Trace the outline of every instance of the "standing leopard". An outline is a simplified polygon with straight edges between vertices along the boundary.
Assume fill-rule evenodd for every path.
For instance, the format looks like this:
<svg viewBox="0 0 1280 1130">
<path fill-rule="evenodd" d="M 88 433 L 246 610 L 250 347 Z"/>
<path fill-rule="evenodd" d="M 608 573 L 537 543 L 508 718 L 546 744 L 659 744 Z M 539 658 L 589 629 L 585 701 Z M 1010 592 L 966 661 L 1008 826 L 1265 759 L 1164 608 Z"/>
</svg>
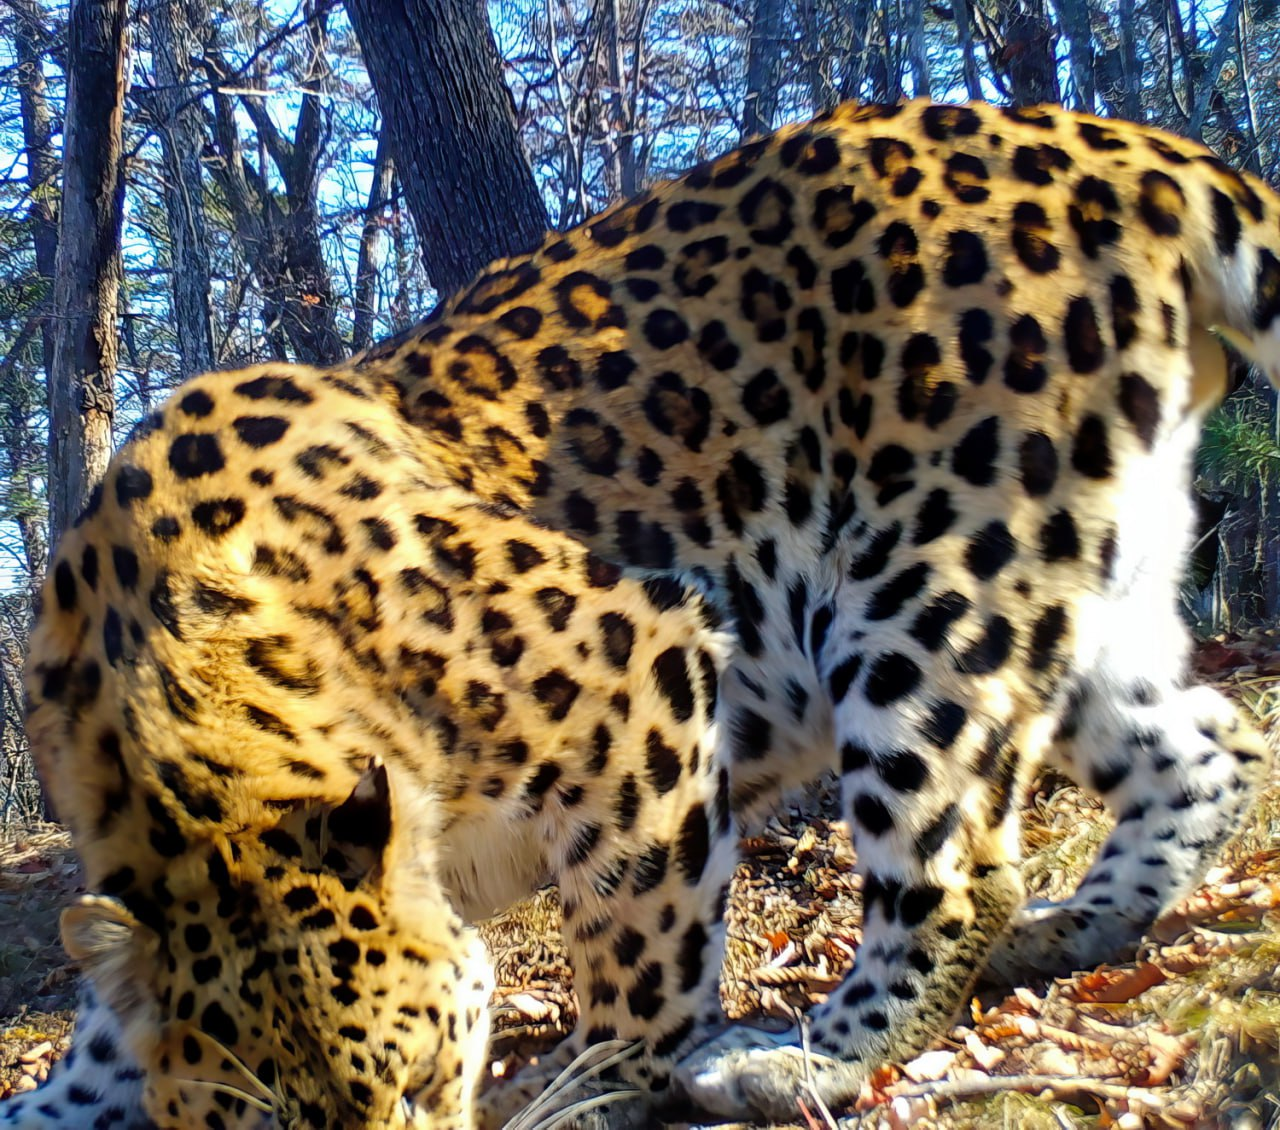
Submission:
<svg viewBox="0 0 1280 1130">
<path fill-rule="evenodd" d="M 97 1037 L 43 1090 L 5 1108 L 7 1125 L 84 1125 L 107 1106 L 162 1127 L 491 1125 L 538 1088 L 537 1076 L 475 1097 L 485 1051 L 489 966 L 467 921 L 550 878 L 560 885 L 582 1017 L 562 1056 L 611 1037 L 642 1043 L 622 1072 L 648 1091 L 730 1117 L 786 1117 L 807 1085 L 832 1106 L 849 1100 L 877 1062 L 911 1056 L 944 1027 L 983 968 L 1002 981 L 1094 964 L 1130 951 L 1154 916 L 1200 880 L 1270 767 L 1265 744 L 1215 691 L 1191 685 L 1175 596 L 1190 536 L 1189 466 L 1201 423 L 1229 388 L 1224 342 L 1280 381 L 1280 198 L 1196 145 L 1154 130 L 1058 110 L 913 104 L 840 108 L 714 160 L 488 271 L 426 323 L 332 371 L 277 364 L 190 381 L 127 442 L 49 570 L 28 669 L 31 736 L 53 804 L 71 826 L 92 893 L 65 914 L 64 938 L 101 1000 L 81 1021 Z M 811 1016 L 807 1061 L 795 1042 L 737 1028 L 689 1055 L 698 1023 L 714 1011 L 724 900 L 739 824 L 792 786 L 837 770 L 864 886 L 865 934 L 851 976 Z M 1037 767 L 1052 765 L 1102 797 L 1117 825 L 1075 896 L 1024 908 L 1017 870 L 1020 797 Z"/>
</svg>

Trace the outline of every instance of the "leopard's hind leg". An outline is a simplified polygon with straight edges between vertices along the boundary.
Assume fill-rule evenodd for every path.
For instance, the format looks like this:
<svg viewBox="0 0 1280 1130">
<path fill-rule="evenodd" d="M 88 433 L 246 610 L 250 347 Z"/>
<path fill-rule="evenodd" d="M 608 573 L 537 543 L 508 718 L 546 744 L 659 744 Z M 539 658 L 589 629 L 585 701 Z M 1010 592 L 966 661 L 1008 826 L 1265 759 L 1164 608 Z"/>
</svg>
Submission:
<svg viewBox="0 0 1280 1130">
<path fill-rule="evenodd" d="M 1226 842 L 1240 829 L 1258 786 L 1265 780 L 1272 760 L 1264 739 L 1220 692 L 1203 686 L 1184 687 L 1173 681 L 1105 665 L 1072 691 L 1049 760 L 1101 799 L 1117 822 L 1073 896 L 1058 903 L 1035 902 L 1022 909 L 992 955 L 985 980 L 1011 985 L 1039 975 L 1066 973 L 1127 957 L 1159 914 L 1198 885 Z"/>
<path fill-rule="evenodd" d="M 1271 759 L 1265 741 L 1218 691 L 1188 684 L 1190 634 L 1177 613 L 1177 592 L 1192 522 L 1185 467 L 1198 430 L 1187 420 L 1166 444 L 1156 446 L 1149 463 L 1133 466 L 1115 499 L 1114 537 L 1100 544 L 1096 588 L 1076 597 L 1070 633 L 1063 632 L 1064 669 L 1042 689 L 1058 691 L 1047 710 L 1057 715 L 1056 734 L 1047 751 L 1048 761 L 1103 801 L 1117 823 L 1076 892 L 1062 903 L 1030 905 L 1022 910 L 992 956 L 986 979 L 1004 985 L 1039 975 L 1066 973 L 1128 956 L 1156 917 L 1199 883 L 1227 840 L 1240 829 L 1255 792 L 1268 775 Z"/>
<path fill-rule="evenodd" d="M 725 1116 L 785 1120 L 798 1114 L 797 1100 L 811 1091 L 836 1110 L 847 1106 L 878 1063 L 909 1058 L 945 1029 L 1022 896 L 1016 856 L 1017 794 L 1023 783 L 1020 725 L 1033 700 L 994 672 L 957 671 L 953 651 L 897 632 L 864 633 L 860 617 L 838 611 L 819 663 L 834 710 L 844 804 L 863 881 L 864 934 L 849 978 L 810 1015 L 808 1048 L 795 1034 L 780 1038 L 738 1027 L 689 1056 L 676 1072 L 677 1089 L 695 1105 Z"/>
</svg>

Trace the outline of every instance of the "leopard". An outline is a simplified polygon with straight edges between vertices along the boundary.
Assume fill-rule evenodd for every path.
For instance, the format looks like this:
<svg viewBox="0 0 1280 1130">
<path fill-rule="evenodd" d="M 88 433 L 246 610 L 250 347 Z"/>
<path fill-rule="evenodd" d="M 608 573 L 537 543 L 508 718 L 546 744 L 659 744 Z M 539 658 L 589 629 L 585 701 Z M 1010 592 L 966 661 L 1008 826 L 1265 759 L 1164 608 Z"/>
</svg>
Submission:
<svg viewBox="0 0 1280 1130">
<path fill-rule="evenodd" d="M 42 1089 L 4 1108 L 5 1125 L 83 1125 L 104 1106 L 156 1127 L 497 1126 L 584 1049 L 628 1045 L 619 1073 L 652 1109 L 758 1121 L 794 1116 L 798 1095 L 844 1109 L 880 1063 L 910 1058 L 944 1030 L 980 977 L 1009 985 L 1130 955 L 1157 916 L 1200 882 L 1271 773 L 1270 743 L 1223 694 L 1194 680 L 1177 593 L 1193 530 L 1190 469 L 1201 426 L 1247 360 L 1280 385 L 1280 197 L 1198 144 L 1148 126 L 1042 107 L 913 103 L 843 106 L 741 146 L 487 269 L 422 323 L 330 369 L 277 363 L 188 382 L 121 449 L 49 568 L 27 670 L 30 735 L 54 809 L 71 826 L 90 892 L 64 913 L 63 940 L 97 996 L 81 1023 L 100 1035 Z M 862 886 L 863 934 L 852 969 L 796 1035 L 714 1023 L 726 893 L 741 829 L 790 791 L 830 771 L 837 774 Z M 546 880 L 560 885 L 579 1025 L 545 1065 L 482 1092 L 491 973 L 470 922 Z M 1076 892 L 1059 902 L 1026 902 L 1017 864 L 1024 796 L 1045 768 L 1097 795 L 1115 823 Z"/>
</svg>

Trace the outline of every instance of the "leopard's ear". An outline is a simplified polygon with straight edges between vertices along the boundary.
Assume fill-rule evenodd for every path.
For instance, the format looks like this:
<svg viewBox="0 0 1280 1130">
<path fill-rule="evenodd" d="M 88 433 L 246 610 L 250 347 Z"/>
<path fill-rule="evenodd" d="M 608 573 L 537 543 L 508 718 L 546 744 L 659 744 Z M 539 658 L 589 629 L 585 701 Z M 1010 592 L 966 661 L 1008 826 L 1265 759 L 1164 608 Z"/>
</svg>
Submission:
<svg viewBox="0 0 1280 1130">
<path fill-rule="evenodd" d="M 116 898 L 88 893 L 62 912 L 60 923 L 63 945 L 69 956 L 80 964 L 85 975 L 90 978 L 98 994 L 128 1028 L 132 1021 L 145 1019 L 142 1013 L 155 1008 L 154 979 L 159 940 L 154 931 L 144 925 Z"/>
<path fill-rule="evenodd" d="M 380 894 L 384 887 L 412 884 L 417 876 L 429 876 L 435 872 L 436 843 L 439 832 L 439 806 L 426 790 L 401 769 L 374 757 L 345 799 L 335 805 L 311 805 L 286 817 L 279 825 L 300 841 L 303 865 L 335 874 L 345 882 L 371 886 Z"/>
<path fill-rule="evenodd" d="M 112 959 L 118 950 L 130 943 L 140 925 L 119 899 L 91 894 L 82 896 L 77 902 L 63 911 L 60 920 L 61 933 L 64 947 L 71 958 L 87 967 Z"/>
<path fill-rule="evenodd" d="M 383 866 L 388 873 L 396 875 L 396 886 L 402 885 L 405 879 L 435 873 L 441 830 L 441 810 L 437 798 L 419 785 L 408 772 L 393 764 L 378 764 L 371 771 L 379 776 L 379 788 L 384 789 L 390 816 L 390 835 L 384 851 Z"/>
</svg>

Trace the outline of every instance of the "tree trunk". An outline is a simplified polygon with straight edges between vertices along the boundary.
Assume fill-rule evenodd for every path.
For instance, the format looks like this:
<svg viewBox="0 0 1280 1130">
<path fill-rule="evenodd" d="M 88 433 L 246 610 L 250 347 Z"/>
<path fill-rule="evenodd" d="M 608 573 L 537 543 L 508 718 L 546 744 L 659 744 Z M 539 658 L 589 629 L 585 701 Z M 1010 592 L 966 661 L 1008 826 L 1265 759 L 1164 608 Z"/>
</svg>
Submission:
<svg viewBox="0 0 1280 1130">
<path fill-rule="evenodd" d="M 51 545 L 76 515 L 105 469 L 111 451 L 117 347 L 117 305 L 122 274 L 121 237 L 123 193 L 122 139 L 126 45 L 125 0 L 75 0 L 70 11 L 68 58 L 69 87 L 64 132 L 64 177 L 53 305 L 55 324 L 50 402 L 50 511 Z"/>
<path fill-rule="evenodd" d="M 993 18 L 994 26 L 987 25 L 988 54 L 993 66 L 993 78 L 1002 94 L 1016 106 L 1060 101 L 1057 74 L 1054 31 L 1042 0 L 995 0 Z"/>
<path fill-rule="evenodd" d="M 973 34 L 971 13 L 969 8 L 970 0 L 953 0 L 953 13 L 957 31 L 957 39 L 961 52 L 963 72 L 967 96 L 973 100 L 982 100 L 983 93 L 973 45 Z"/>
<path fill-rule="evenodd" d="M 546 214 L 521 143 L 510 97 L 502 83 L 499 58 L 483 8 L 477 0 L 346 0 L 347 11 L 359 41 L 391 141 L 393 157 L 420 235 L 422 256 L 429 278 L 442 299 L 461 287 L 492 259 L 533 249 L 547 228 Z"/>
<path fill-rule="evenodd" d="M 627 84 L 625 80 L 621 20 L 622 14 L 619 0 L 604 0 L 602 7 L 605 25 L 602 34 L 610 91 L 607 100 L 608 123 L 618 142 L 607 155 L 614 170 L 614 181 L 622 198 L 630 198 L 640 190 L 635 149 L 635 125 L 631 100 L 627 95 Z"/>
<path fill-rule="evenodd" d="M 1136 22 L 1137 18 L 1134 0 L 1119 0 L 1119 33 L 1121 57 L 1121 68 L 1124 86 L 1121 102 L 1122 116 L 1133 121 L 1144 120 L 1141 97 L 1141 70 L 1137 53 Z"/>
<path fill-rule="evenodd" d="M 931 97 L 930 71 L 926 49 L 925 37 L 923 0 L 904 0 L 904 36 L 907 59 L 912 78 L 914 97 Z"/>
<path fill-rule="evenodd" d="M 1239 0 L 1227 0 L 1219 21 L 1216 41 L 1192 107 L 1186 131 L 1188 137 L 1203 141 L 1202 133 L 1205 121 L 1211 102 L 1211 96 L 1216 89 L 1229 46 L 1233 43 Z"/>
<path fill-rule="evenodd" d="M 1261 623 L 1268 626 L 1275 625 L 1280 614 L 1280 539 L 1276 536 L 1277 524 L 1280 519 L 1280 491 L 1274 481 L 1268 480 L 1261 484 L 1259 499 L 1259 534 L 1256 545 L 1257 569 L 1261 582 L 1260 607 Z"/>
<path fill-rule="evenodd" d="M 392 213 L 391 228 L 392 247 L 396 273 L 396 291 L 391 303 L 392 329 L 397 330 L 411 323 L 414 319 L 414 308 L 416 304 L 410 290 L 410 284 L 415 276 L 406 225 L 408 217 L 404 209 L 398 206 Z M 393 175 L 392 192 L 397 200 L 403 199 L 404 193 L 398 177 Z"/>
<path fill-rule="evenodd" d="M 1068 40 L 1071 75 L 1076 88 L 1077 102 L 1076 108 L 1087 113 L 1095 113 L 1096 107 L 1094 68 L 1094 57 L 1088 5 L 1088 0 L 1057 0 L 1057 5 Z"/>
<path fill-rule="evenodd" d="M 12 371 L 38 331 L 46 390 L 50 385 L 53 356 L 52 290 L 56 268 L 58 237 L 57 200 L 59 163 L 52 141 L 56 129 L 53 111 L 48 100 L 43 55 L 50 38 L 41 10 L 30 0 L 12 0 L 17 83 L 26 167 L 27 225 L 31 235 L 40 294 L 27 326 L 10 346 L 9 362 L 0 373 L 4 419 L 1 443 L 4 449 L 5 469 L 11 483 L 10 509 L 22 542 L 29 585 L 34 589 L 41 581 L 47 565 L 47 534 L 38 481 L 45 478 L 43 445 L 34 435 L 31 422 L 37 400 L 42 394 L 35 380 Z"/>
<path fill-rule="evenodd" d="M 749 36 L 742 134 L 743 139 L 771 131 L 777 107 L 777 70 L 781 44 L 783 0 L 755 0 Z"/>
<path fill-rule="evenodd" d="M 1236 499 L 1237 509 L 1228 512 L 1219 526 L 1219 559 L 1214 581 L 1214 628 L 1227 632 L 1238 631 L 1261 623 L 1262 601 L 1262 585 L 1258 570 L 1257 546 L 1259 527 L 1256 499 Z"/>
<path fill-rule="evenodd" d="M 881 76 L 874 64 L 879 55 L 874 55 L 870 45 L 871 27 L 874 15 L 874 0 L 853 0 L 848 13 L 849 41 L 843 64 L 839 92 L 840 100 L 861 98 L 863 84 L 870 73 L 873 80 L 873 87 L 868 97 L 870 101 L 879 101 L 885 96 L 881 86 Z"/>
<path fill-rule="evenodd" d="M 1265 178 L 1263 154 L 1259 132 L 1250 59 L 1250 49 L 1246 34 L 1246 13 L 1237 15 L 1236 30 L 1237 55 L 1240 61 L 1240 77 L 1244 106 L 1245 151 L 1245 167 L 1261 178 Z"/>
<path fill-rule="evenodd" d="M 792 48 L 793 70 L 803 70 L 809 90 L 812 107 L 815 112 L 823 112 L 833 107 L 839 100 L 831 71 L 832 52 L 822 33 L 815 0 L 795 0 L 794 16 L 797 27 L 796 40 Z"/>
<path fill-rule="evenodd" d="M 48 100 L 42 50 L 49 37 L 42 12 L 32 0 L 9 0 L 16 18 L 14 35 L 17 64 L 16 75 L 27 167 L 28 221 L 31 230 L 37 271 L 47 288 L 45 295 L 50 300 L 55 271 L 58 239 L 57 196 L 58 158 L 52 142 L 55 129 L 54 116 Z M 49 303 L 41 323 L 44 368 L 48 378 L 53 354 L 53 322 L 48 316 Z"/>
<path fill-rule="evenodd" d="M 179 375 L 184 378 L 211 370 L 215 364 L 209 305 L 211 290 L 209 249 L 206 231 L 202 170 L 199 158 L 207 138 L 199 104 L 191 99 L 192 79 L 191 56 L 197 54 L 198 29 L 204 26 L 208 14 L 202 0 L 156 0 L 150 11 L 151 46 L 156 85 L 150 102 L 164 157 L 164 197 L 171 243 L 172 297 L 179 356 Z"/>
<path fill-rule="evenodd" d="M 35 313 L 10 348 L 9 358 L 0 367 L 0 466 L 8 483 L 2 516 L 16 524 L 22 546 L 25 586 L 32 596 L 36 594 L 47 567 L 47 537 L 41 483 L 47 476 L 45 442 L 32 425 L 34 407 L 41 390 L 31 373 L 15 373 L 16 362 L 37 336 L 36 321 L 47 324 L 49 319 Z"/>
<path fill-rule="evenodd" d="M 865 28 L 866 41 L 866 77 L 871 81 L 867 100 L 877 103 L 888 103 L 900 101 L 903 96 L 901 88 L 899 68 L 895 65 L 891 67 L 888 16 L 883 6 L 872 0 L 865 0 L 860 6 L 866 9 L 868 16 Z"/>
<path fill-rule="evenodd" d="M 373 176 L 360 243 L 353 299 L 354 312 L 351 349 L 357 353 L 371 344 L 375 302 L 374 292 L 377 274 L 374 258 L 379 244 L 384 214 L 391 196 L 394 179 L 394 165 L 391 159 L 387 132 L 384 127 L 379 135 Z"/>
</svg>

